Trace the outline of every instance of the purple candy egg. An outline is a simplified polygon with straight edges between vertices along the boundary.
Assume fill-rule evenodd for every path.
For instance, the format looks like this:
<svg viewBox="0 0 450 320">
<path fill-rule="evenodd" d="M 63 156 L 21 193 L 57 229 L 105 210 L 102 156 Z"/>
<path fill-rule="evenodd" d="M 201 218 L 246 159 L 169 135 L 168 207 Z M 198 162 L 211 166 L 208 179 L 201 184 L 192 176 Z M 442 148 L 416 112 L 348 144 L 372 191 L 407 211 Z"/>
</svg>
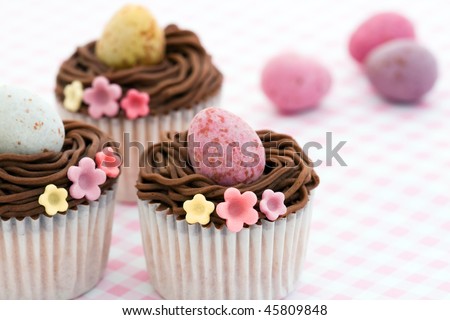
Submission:
<svg viewBox="0 0 450 320">
<path fill-rule="evenodd" d="M 263 173 L 265 166 L 265 150 L 259 137 L 255 131 L 243 120 L 237 116 L 222 109 L 216 108 L 208 108 L 201 111 L 195 116 L 190 125 L 188 132 L 188 150 L 191 163 L 194 168 L 195 172 L 206 176 L 220 185 L 229 186 L 241 183 L 251 183 L 258 179 Z"/>
<path fill-rule="evenodd" d="M 365 62 L 365 66 L 366 72 L 371 83 L 377 92 L 386 99 L 398 102 L 416 102 L 429 91 L 431 90 L 438 77 L 438 69 L 436 60 L 430 51 L 419 44 L 411 40 L 395 40 L 382 45 L 372 51 Z"/>
</svg>

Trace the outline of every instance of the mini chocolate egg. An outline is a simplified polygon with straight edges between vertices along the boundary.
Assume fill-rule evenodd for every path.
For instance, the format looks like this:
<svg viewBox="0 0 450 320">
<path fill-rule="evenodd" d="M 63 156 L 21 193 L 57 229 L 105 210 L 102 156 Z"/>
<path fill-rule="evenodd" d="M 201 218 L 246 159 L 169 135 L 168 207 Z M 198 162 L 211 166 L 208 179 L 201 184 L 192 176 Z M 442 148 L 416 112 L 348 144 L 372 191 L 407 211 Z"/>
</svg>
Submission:
<svg viewBox="0 0 450 320">
<path fill-rule="evenodd" d="M 96 56 L 103 62 L 109 66 L 119 69 L 132 67 L 138 65 L 150 65 L 159 63 L 164 58 L 165 52 L 165 34 L 149 10 L 142 6 L 129 4 L 125 6 L 114 15 L 105 27 L 102 35 L 96 44 Z"/>
<path fill-rule="evenodd" d="M 365 66 L 367 75 L 372 85 L 378 93 L 389 100 L 401 102 L 413 102 L 417 101 L 424 95 L 431 90 L 438 77 L 438 69 L 436 60 L 431 52 L 419 44 L 412 40 L 395 40 L 378 47 L 366 58 Z"/>
<path fill-rule="evenodd" d="M 261 78 L 261 84 L 263 91 L 266 95 L 275 105 L 278 109 L 280 113 L 288 114 L 297 112 L 318 106 L 323 98 L 328 92 L 331 86 L 331 76 L 328 70 L 315 60 L 292 53 L 284 53 L 270 59 L 263 70 Z"/>
<path fill-rule="evenodd" d="M 191 164 L 194 168 L 195 172 L 208 177 L 215 182 L 224 186 L 229 186 L 241 183 L 247 184 L 256 181 L 262 174 L 265 167 L 265 150 L 259 137 L 255 131 L 243 120 L 237 116 L 222 109 L 216 108 L 208 108 L 201 111 L 195 116 L 190 125 L 188 132 L 188 150 Z"/>
<path fill-rule="evenodd" d="M 416 38 L 413 24 L 405 17 L 399 14 L 392 12 L 386 12 L 374 15 L 360 25 L 352 35 L 349 42 L 349 52 L 354 59 L 359 62 L 363 62 L 370 52 L 378 46 L 392 40 L 405 38 L 412 39 Z"/>
<path fill-rule="evenodd" d="M 50 106 L 47 102 L 37 95 L 21 88 L 5 85 L 0 85 L 0 153 L 33 154 L 49 151 L 59 152 L 62 149 L 65 137 L 65 132 L 63 123 L 56 110 Z"/>
</svg>

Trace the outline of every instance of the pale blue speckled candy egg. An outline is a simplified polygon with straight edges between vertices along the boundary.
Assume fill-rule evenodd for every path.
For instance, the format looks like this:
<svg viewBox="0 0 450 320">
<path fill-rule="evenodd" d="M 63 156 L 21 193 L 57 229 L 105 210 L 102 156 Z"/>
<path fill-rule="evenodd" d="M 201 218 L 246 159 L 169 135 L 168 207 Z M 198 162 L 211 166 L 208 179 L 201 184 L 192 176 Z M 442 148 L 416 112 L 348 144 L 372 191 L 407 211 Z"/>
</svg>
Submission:
<svg viewBox="0 0 450 320">
<path fill-rule="evenodd" d="M 49 151 L 59 152 L 62 149 L 65 137 L 65 132 L 63 123 L 56 110 L 50 106 L 47 102 L 37 95 L 21 88 L 8 85 L 0 85 L 0 153 L 33 154 Z"/>
</svg>

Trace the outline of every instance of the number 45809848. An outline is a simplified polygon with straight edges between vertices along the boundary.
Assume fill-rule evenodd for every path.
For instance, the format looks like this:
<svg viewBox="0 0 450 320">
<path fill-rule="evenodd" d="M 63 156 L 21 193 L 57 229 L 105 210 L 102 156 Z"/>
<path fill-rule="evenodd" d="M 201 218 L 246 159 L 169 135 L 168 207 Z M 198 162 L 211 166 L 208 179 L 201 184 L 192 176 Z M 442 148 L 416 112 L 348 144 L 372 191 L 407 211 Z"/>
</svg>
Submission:
<svg viewBox="0 0 450 320">
<path fill-rule="evenodd" d="M 280 305 L 274 304 L 276 305 L 269 305 L 264 309 L 264 313 L 275 316 L 278 315 L 307 315 L 305 316 L 312 315 L 327 315 L 327 305 Z"/>
</svg>

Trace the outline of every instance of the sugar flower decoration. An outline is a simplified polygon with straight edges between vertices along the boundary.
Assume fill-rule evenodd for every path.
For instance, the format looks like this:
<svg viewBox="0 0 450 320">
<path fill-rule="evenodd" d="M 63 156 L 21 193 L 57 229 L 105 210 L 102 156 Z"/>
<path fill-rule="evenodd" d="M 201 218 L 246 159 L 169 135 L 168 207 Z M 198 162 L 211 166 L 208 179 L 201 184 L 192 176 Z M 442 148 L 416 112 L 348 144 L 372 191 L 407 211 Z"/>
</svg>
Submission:
<svg viewBox="0 0 450 320">
<path fill-rule="evenodd" d="M 188 200 L 184 202 L 183 207 L 186 212 L 186 221 L 190 224 L 199 223 L 202 225 L 207 225 L 210 221 L 210 216 L 214 209 L 214 203 L 206 200 L 206 198 L 201 194 L 196 194 L 192 200 Z"/>
<path fill-rule="evenodd" d="M 105 172 L 106 176 L 112 178 L 116 178 L 120 173 L 120 161 L 119 157 L 115 154 L 113 149 L 111 147 L 107 147 L 102 151 L 98 152 L 95 157 L 95 161 L 99 169 Z"/>
<path fill-rule="evenodd" d="M 136 119 L 136 118 L 148 115 L 150 111 L 149 104 L 150 98 L 148 94 L 144 92 L 140 92 L 135 89 L 130 89 L 127 93 L 125 98 L 122 99 L 120 104 L 122 108 L 125 112 L 128 119 Z"/>
<path fill-rule="evenodd" d="M 67 191 L 63 188 L 58 188 L 53 184 L 51 184 L 46 186 L 44 193 L 39 196 L 38 203 L 45 207 L 45 212 L 50 216 L 54 216 L 58 212 L 63 212 L 67 211 L 68 207 L 67 197 L 68 195 Z"/>
<path fill-rule="evenodd" d="M 81 82 L 77 80 L 76 80 L 72 82 L 72 83 L 65 86 L 63 91 L 64 93 L 64 98 L 63 105 L 66 110 L 73 112 L 77 112 L 80 108 L 83 97 L 83 86 Z"/>
<path fill-rule="evenodd" d="M 257 201 L 255 193 L 248 191 L 241 194 L 239 190 L 235 188 L 229 188 L 225 191 L 224 196 L 225 202 L 219 203 L 216 209 L 218 215 L 222 218 L 226 220 L 226 224 L 229 230 L 233 232 L 238 232 L 242 229 L 244 224 L 251 225 L 255 224 L 258 220 L 258 212 L 253 208 Z"/>
<path fill-rule="evenodd" d="M 118 114 L 119 110 L 119 105 L 117 101 L 120 97 L 122 93 L 122 90 L 120 86 L 116 84 L 110 84 L 108 79 L 102 76 L 97 76 L 94 80 L 91 88 L 86 89 L 83 96 L 83 101 L 89 105 L 88 110 L 89 115 L 94 119 L 98 119 L 105 115 L 109 117 L 112 117 Z"/>
<path fill-rule="evenodd" d="M 71 166 L 68 171 L 67 175 L 69 179 L 74 184 L 69 189 L 71 197 L 75 199 L 80 199 L 84 197 L 89 200 L 96 200 L 100 197 L 101 193 L 100 185 L 106 182 L 106 173 L 100 169 L 95 169 L 95 162 L 91 158 L 85 157 L 79 161 L 78 166 Z"/>
<path fill-rule="evenodd" d="M 281 215 L 286 214 L 286 207 L 284 203 L 285 199 L 285 195 L 281 192 L 275 192 L 269 189 L 268 189 L 263 192 L 261 200 L 259 206 L 262 213 L 264 213 L 269 220 L 274 221 Z"/>
</svg>

